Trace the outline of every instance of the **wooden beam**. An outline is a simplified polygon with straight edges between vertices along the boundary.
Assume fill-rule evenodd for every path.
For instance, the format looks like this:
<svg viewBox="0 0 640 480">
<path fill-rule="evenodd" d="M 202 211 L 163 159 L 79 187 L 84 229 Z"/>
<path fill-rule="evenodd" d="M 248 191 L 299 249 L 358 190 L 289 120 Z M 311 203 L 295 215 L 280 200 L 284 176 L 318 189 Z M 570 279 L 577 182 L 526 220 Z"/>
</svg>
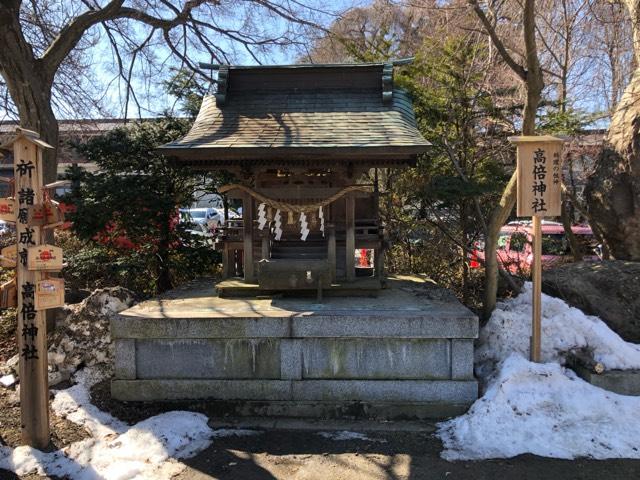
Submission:
<svg viewBox="0 0 640 480">
<path fill-rule="evenodd" d="M 346 232 L 345 248 L 346 262 L 345 261 L 346 269 L 346 277 L 347 281 L 355 281 L 355 197 L 348 193 L 345 197 Z"/>
<path fill-rule="evenodd" d="M 254 272 L 253 243 L 253 198 L 248 194 L 246 194 L 243 199 L 242 213 L 243 219 L 243 238 L 244 280 L 247 282 L 253 282 L 255 277 Z"/>
</svg>

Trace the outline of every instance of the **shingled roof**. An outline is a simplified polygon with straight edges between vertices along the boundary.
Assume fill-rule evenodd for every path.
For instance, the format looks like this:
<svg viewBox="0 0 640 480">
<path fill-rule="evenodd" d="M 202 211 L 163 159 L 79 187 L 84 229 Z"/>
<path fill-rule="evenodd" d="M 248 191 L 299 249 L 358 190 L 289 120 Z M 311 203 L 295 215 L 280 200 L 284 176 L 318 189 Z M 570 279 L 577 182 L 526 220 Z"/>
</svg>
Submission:
<svg viewBox="0 0 640 480">
<path fill-rule="evenodd" d="M 393 67 L 389 64 L 361 64 L 357 65 L 308 65 L 253 67 L 220 66 L 217 94 L 205 97 L 193 127 L 184 138 L 160 147 L 162 153 L 176 157 L 180 163 L 196 166 L 217 166 L 251 163 L 297 163 L 303 161 L 341 162 L 345 160 L 381 165 L 411 162 L 430 145 L 417 130 L 411 99 L 405 91 L 393 87 Z"/>
</svg>

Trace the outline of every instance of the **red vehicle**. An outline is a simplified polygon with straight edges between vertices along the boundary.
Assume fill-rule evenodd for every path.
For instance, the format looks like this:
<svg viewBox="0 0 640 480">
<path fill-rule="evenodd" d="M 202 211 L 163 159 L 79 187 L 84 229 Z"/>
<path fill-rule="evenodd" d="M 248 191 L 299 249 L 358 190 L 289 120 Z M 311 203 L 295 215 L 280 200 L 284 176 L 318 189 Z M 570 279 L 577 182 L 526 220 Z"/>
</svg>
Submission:
<svg viewBox="0 0 640 480">
<path fill-rule="evenodd" d="M 531 222 L 512 222 L 501 228 L 498 243 L 497 257 L 502 264 L 504 269 L 512 273 L 529 274 L 533 260 L 532 239 L 533 228 Z M 572 260 L 569 243 L 562 224 L 543 220 L 542 225 L 542 263 L 543 269 L 552 267 Z M 582 247 L 585 261 L 600 261 L 599 246 L 590 227 L 582 225 L 574 225 L 571 230 L 576 236 Z M 471 258 L 471 266 L 480 265 L 477 259 Z M 484 258 L 484 252 L 480 251 L 476 253 L 479 260 Z"/>
</svg>

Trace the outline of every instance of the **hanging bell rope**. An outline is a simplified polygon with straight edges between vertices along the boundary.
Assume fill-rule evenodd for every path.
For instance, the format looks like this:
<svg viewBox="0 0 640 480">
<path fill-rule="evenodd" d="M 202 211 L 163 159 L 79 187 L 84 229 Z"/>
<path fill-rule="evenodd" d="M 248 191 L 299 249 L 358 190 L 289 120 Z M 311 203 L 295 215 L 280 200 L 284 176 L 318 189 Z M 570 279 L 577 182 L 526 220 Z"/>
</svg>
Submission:
<svg viewBox="0 0 640 480">
<path fill-rule="evenodd" d="M 247 193 L 260 202 L 265 204 L 270 207 L 283 211 L 300 214 L 301 213 L 317 210 L 334 202 L 348 193 L 356 191 L 371 192 L 371 187 L 360 185 L 354 185 L 345 188 L 324 200 L 312 203 L 294 204 L 273 199 L 259 193 L 247 186 L 239 184 L 231 184 L 219 188 L 218 192 L 222 194 L 235 189 L 241 190 Z"/>
</svg>

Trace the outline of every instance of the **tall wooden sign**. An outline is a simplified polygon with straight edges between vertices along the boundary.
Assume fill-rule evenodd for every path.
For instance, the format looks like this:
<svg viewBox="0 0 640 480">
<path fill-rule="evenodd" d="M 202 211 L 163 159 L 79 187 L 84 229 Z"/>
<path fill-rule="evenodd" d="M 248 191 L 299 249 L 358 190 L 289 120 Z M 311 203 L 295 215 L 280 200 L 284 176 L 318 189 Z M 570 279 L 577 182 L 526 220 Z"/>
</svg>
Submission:
<svg viewBox="0 0 640 480">
<path fill-rule="evenodd" d="M 541 355 L 541 287 L 542 270 L 541 265 L 542 241 L 541 223 L 543 218 L 561 215 L 562 155 L 563 139 L 550 136 L 521 136 L 508 139 L 517 145 L 517 217 L 532 217 L 533 229 L 533 262 L 532 269 L 533 291 L 532 331 L 530 356 L 532 361 L 539 362 Z"/>
<path fill-rule="evenodd" d="M 2 148 L 12 147 L 14 159 L 15 191 L 15 215 L 17 242 L 16 280 L 17 292 L 17 333 L 20 358 L 19 368 L 22 439 L 25 444 L 41 449 L 49 445 L 49 426 L 46 323 L 45 310 L 36 310 L 36 287 L 43 278 L 43 272 L 28 269 L 28 253 L 30 249 L 41 245 L 41 227 L 33 225 L 29 222 L 29 209 L 35 205 L 43 203 L 43 160 L 42 155 L 43 149 L 52 147 L 39 139 L 38 133 L 22 129 L 17 129 L 16 135 L 9 144 Z"/>
</svg>

